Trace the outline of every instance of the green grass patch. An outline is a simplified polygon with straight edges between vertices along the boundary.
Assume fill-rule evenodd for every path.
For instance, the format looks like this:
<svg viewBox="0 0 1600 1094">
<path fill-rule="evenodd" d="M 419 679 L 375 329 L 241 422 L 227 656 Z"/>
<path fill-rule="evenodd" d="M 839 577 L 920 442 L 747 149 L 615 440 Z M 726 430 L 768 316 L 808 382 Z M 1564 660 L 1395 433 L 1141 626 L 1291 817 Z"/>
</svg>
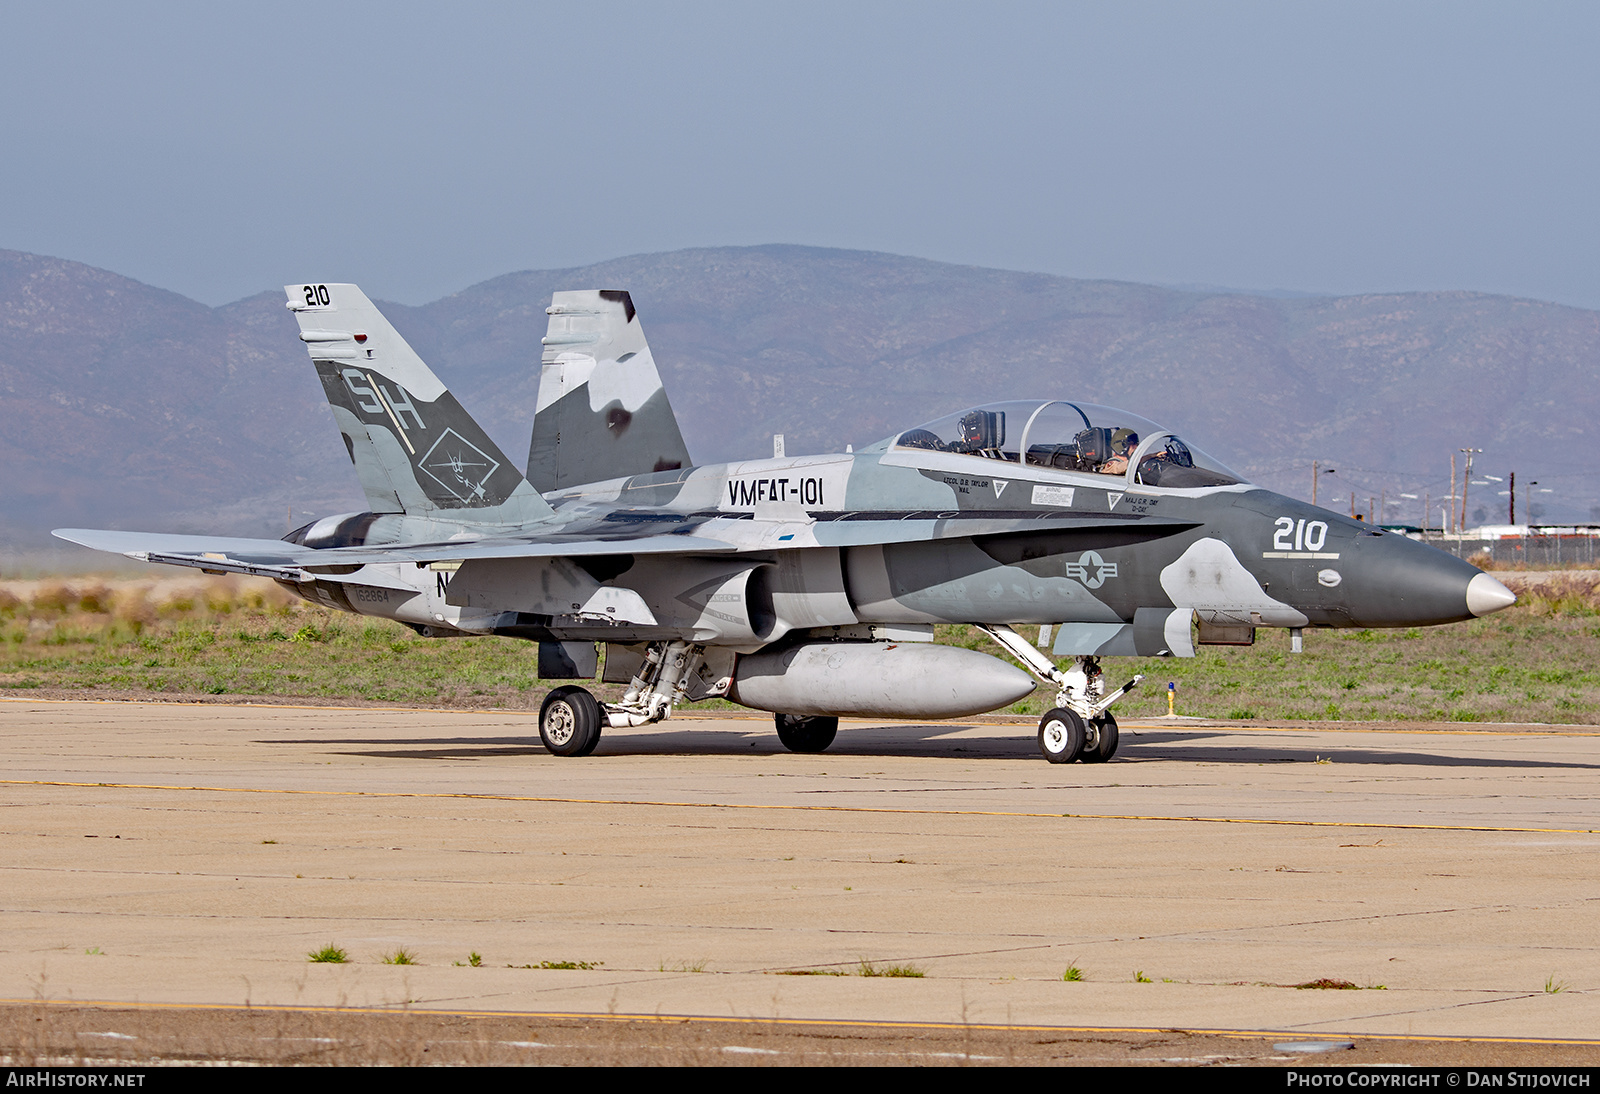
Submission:
<svg viewBox="0 0 1600 1094">
<path fill-rule="evenodd" d="M 589 971 L 599 968 L 605 962 L 574 961 L 570 960 L 552 961 L 545 960 L 540 962 L 520 965 L 508 964 L 506 968 L 527 969 L 562 970 L 580 970 Z"/>
<path fill-rule="evenodd" d="M 919 967 L 909 963 L 878 965 L 869 961 L 863 960 L 858 963 L 857 975 L 863 977 L 885 977 L 918 978 L 926 977 L 925 971 Z"/>
<path fill-rule="evenodd" d="M 308 961 L 312 963 L 347 963 L 349 959 L 347 951 L 334 945 L 332 942 L 319 949 L 311 951 L 307 956 Z"/>
</svg>

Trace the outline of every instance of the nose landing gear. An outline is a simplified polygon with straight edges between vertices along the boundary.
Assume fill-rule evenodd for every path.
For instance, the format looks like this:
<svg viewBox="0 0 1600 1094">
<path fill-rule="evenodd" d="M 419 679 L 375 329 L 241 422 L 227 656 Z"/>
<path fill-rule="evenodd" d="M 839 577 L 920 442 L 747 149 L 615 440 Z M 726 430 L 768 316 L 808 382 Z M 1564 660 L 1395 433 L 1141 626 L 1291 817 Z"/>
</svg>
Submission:
<svg viewBox="0 0 1600 1094">
<path fill-rule="evenodd" d="M 1040 722 L 1038 741 L 1041 752 L 1051 763 L 1069 763 L 1077 760 L 1086 763 L 1104 763 L 1115 754 L 1119 741 L 1117 722 L 1108 712 L 1086 721 L 1071 709 L 1055 708 L 1045 714 Z"/>
<path fill-rule="evenodd" d="M 1056 685 L 1055 708 L 1047 712 L 1039 723 L 1039 746 L 1046 759 L 1053 763 L 1067 763 L 1077 760 L 1090 763 L 1107 762 L 1115 754 L 1119 741 L 1118 726 L 1108 708 L 1145 678 L 1140 673 L 1116 691 L 1106 694 L 1104 675 L 1095 656 L 1078 655 L 1070 669 L 1062 672 L 1011 627 L 1000 625 L 979 625 L 981 629 L 1020 661 L 1043 683 Z"/>
</svg>

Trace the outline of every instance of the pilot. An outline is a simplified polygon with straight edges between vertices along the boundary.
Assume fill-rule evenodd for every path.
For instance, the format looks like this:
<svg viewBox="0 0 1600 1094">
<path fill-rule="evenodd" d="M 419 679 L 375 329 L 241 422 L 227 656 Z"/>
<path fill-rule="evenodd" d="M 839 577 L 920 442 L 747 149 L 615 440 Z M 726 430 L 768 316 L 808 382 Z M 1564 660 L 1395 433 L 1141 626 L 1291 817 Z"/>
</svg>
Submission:
<svg viewBox="0 0 1600 1094">
<path fill-rule="evenodd" d="M 1111 455 L 1097 470 L 1104 474 L 1126 474 L 1130 457 L 1139 444 L 1139 435 L 1129 428 L 1119 428 L 1111 435 Z"/>
</svg>

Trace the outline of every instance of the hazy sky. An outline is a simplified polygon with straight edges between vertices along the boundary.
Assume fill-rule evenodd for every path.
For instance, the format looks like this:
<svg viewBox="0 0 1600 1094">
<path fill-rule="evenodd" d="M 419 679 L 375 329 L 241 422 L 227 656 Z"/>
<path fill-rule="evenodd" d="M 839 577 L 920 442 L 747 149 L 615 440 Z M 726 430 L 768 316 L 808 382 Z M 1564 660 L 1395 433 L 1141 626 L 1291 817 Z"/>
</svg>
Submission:
<svg viewBox="0 0 1600 1094">
<path fill-rule="evenodd" d="M 786 242 L 888 251 L 948 261 L 1087 277 L 1341 292 L 1465 288 L 1599 307 L 1600 4 L 1221 3 L 1217 4 L 570 3 L 0 4 L 0 246 L 89 262 L 215 304 L 301 279 L 356 280 L 373 295 L 418 304 L 498 274 L 692 246 Z"/>
</svg>

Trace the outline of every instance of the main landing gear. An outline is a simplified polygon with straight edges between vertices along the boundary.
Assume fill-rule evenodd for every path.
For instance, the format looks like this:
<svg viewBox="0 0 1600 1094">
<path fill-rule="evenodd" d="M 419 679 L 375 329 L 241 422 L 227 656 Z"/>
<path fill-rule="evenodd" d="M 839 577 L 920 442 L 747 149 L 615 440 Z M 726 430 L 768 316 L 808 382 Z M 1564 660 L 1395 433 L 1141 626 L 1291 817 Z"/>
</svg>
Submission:
<svg viewBox="0 0 1600 1094">
<path fill-rule="evenodd" d="M 618 704 L 600 704 L 588 690 L 575 686 L 563 686 L 550 691 L 540 708 L 540 738 L 550 753 L 560 756 L 587 756 L 595 750 L 604 727 L 642 726 L 667 719 L 674 705 L 684 701 L 704 662 L 705 646 L 678 641 L 650 643 L 644 661 Z M 695 699 L 726 694 L 729 681 L 720 679 L 709 687 L 702 685 L 696 689 Z"/>
<path fill-rule="evenodd" d="M 775 715 L 776 728 L 780 741 L 788 751 L 799 753 L 819 753 L 825 751 L 834 740 L 837 733 L 839 718 L 829 716 L 804 716 L 779 713 Z"/>
<path fill-rule="evenodd" d="M 604 716 L 599 703 L 589 691 L 577 686 L 563 686 L 550 691 L 541 707 L 539 724 L 541 741 L 552 754 L 560 756 L 585 756 L 591 754 L 599 742 Z"/>
<path fill-rule="evenodd" d="M 1119 741 L 1118 726 L 1108 707 L 1139 684 L 1144 675 L 1139 674 L 1115 692 L 1106 693 L 1104 676 L 1097 659 L 1088 655 L 1077 656 L 1072 667 L 1064 671 L 1058 669 L 1010 626 L 979 625 L 992 638 L 1015 656 L 1042 682 L 1056 685 L 1055 708 L 1047 712 L 1040 721 L 1038 740 L 1041 752 L 1051 763 L 1068 763 L 1078 760 L 1088 763 L 1107 762 L 1115 754 Z"/>
</svg>

